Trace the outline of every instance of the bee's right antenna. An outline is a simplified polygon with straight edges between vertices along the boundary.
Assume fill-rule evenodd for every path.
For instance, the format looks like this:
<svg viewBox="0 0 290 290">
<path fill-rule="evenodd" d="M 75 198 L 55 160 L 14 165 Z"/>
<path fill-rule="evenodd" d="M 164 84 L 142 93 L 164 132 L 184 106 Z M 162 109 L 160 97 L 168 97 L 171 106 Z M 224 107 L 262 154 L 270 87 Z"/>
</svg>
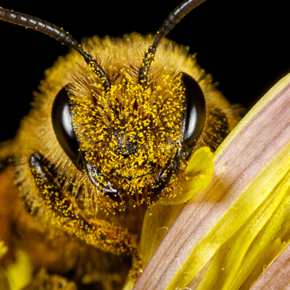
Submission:
<svg viewBox="0 0 290 290">
<path fill-rule="evenodd" d="M 139 73 L 139 82 L 143 87 L 146 86 L 148 73 L 151 64 L 154 59 L 155 53 L 156 53 L 156 49 L 159 43 L 175 26 L 183 17 L 193 9 L 207 0 L 186 0 L 183 2 L 170 13 L 163 23 L 156 36 L 152 46 L 149 47 L 148 51 L 145 55 L 143 59 L 141 67 Z"/>
<path fill-rule="evenodd" d="M 111 86 L 108 78 L 104 71 L 101 67 L 97 62 L 97 61 L 92 59 L 91 55 L 87 54 L 83 49 L 79 43 L 67 32 L 55 25 L 41 19 L 21 13 L 12 11 L 6 9 L 0 8 L 0 20 L 29 28 L 43 33 L 66 45 L 75 50 L 83 56 L 86 62 L 90 67 L 97 75 L 101 80 L 105 89 L 108 90 Z"/>
</svg>

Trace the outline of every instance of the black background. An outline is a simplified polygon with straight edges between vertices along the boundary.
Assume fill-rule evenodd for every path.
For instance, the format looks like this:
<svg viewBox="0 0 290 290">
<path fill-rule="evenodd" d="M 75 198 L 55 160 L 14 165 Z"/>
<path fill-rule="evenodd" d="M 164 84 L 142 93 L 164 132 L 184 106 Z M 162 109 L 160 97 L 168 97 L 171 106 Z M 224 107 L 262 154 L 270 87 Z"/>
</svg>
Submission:
<svg viewBox="0 0 290 290">
<path fill-rule="evenodd" d="M 209 0 L 190 13 L 169 33 L 168 37 L 178 43 L 189 46 L 192 53 L 197 52 L 197 58 L 200 65 L 213 75 L 214 80 L 219 82 L 219 88 L 232 103 L 239 103 L 248 108 L 253 104 L 282 77 L 290 71 L 289 18 L 288 1 L 272 1 L 254 0 L 245 2 L 229 0 L 227 1 Z M 53 23 L 67 30 L 78 40 L 86 36 L 98 35 L 102 37 L 108 35 L 117 37 L 134 31 L 144 34 L 156 32 L 169 13 L 179 4 L 181 0 L 115 1 L 81 1 L 77 4 L 72 5 L 70 1 L 42 1 L 32 5 L 27 1 L 6 0 L 1 2 L 3 8 L 11 9 L 35 16 Z M 1 127 L 0 141 L 13 138 L 19 125 L 21 118 L 28 113 L 30 105 L 33 99 L 32 92 L 36 90 L 40 81 L 43 77 L 44 70 L 52 65 L 58 56 L 66 54 L 69 49 L 56 41 L 45 35 L 0 21 L 0 55 L 1 59 L 0 96 L 1 100 L 0 121 Z"/>
</svg>

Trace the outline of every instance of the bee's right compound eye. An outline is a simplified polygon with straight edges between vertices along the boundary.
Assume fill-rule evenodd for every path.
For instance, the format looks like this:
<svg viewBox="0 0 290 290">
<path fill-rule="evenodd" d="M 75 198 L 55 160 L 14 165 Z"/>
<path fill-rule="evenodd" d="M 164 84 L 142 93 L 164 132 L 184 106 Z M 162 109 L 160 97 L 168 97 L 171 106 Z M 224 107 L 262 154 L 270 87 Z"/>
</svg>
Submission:
<svg viewBox="0 0 290 290">
<path fill-rule="evenodd" d="M 157 198 L 164 189 L 169 186 L 172 176 L 178 172 L 180 164 L 180 160 L 183 158 L 188 159 L 193 149 L 196 144 L 198 139 L 202 133 L 204 125 L 206 114 L 206 107 L 204 95 L 197 81 L 187 74 L 182 72 L 181 79 L 182 84 L 185 91 L 185 110 L 183 120 L 184 131 L 183 134 L 183 140 L 180 148 L 176 154 L 166 166 L 166 167 L 161 170 L 159 174 L 156 182 L 152 188 L 148 196 L 151 201 Z"/>
<path fill-rule="evenodd" d="M 79 170 L 82 166 L 82 160 L 79 149 L 79 144 L 75 133 L 73 127 L 73 121 L 71 115 L 70 109 L 69 98 L 67 90 L 67 86 L 64 86 L 59 92 L 55 98 L 52 109 L 52 125 L 58 141 L 61 146 L 66 153 Z"/>
<path fill-rule="evenodd" d="M 185 73 L 182 74 L 181 80 L 185 89 L 185 104 L 184 125 L 185 123 L 184 130 L 184 141 L 187 146 L 192 149 L 195 145 L 203 130 L 206 114 L 206 108 L 205 99 L 202 91 L 199 85 L 196 80 L 195 80 L 189 75 Z"/>
</svg>

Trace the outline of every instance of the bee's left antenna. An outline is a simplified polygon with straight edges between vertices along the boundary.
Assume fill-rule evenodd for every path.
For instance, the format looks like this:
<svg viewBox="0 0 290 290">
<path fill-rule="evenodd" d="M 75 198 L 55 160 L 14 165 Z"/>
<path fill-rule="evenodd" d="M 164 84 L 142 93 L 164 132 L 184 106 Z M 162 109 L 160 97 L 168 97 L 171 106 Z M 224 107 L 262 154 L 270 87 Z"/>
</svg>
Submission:
<svg viewBox="0 0 290 290">
<path fill-rule="evenodd" d="M 177 7 L 173 10 L 165 20 L 162 25 L 157 34 L 153 43 L 149 48 L 143 59 L 141 67 L 139 73 L 139 82 L 143 87 L 146 86 L 148 74 L 149 69 L 151 64 L 154 59 L 157 47 L 159 43 L 175 26 L 181 19 L 193 9 L 207 0 L 185 0 Z"/>
<path fill-rule="evenodd" d="M 107 76 L 104 71 L 101 67 L 97 62 L 97 61 L 92 59 L 91 55 L 87 54 L 83 49 L 81 45 L 67 32 L 66 32 L 61 28 L 55 25 L 41 19 L 21 13 L 12 11 L 6 9 L 0 8 L 0 20 L 29 28 L 43 33 L 66 45 L 75 50 L 83 56 L 86 62 L 90 67 L 97 75 L 101 80 L 105 89 L 108 90 L 111 85 Z"/>
</svg>

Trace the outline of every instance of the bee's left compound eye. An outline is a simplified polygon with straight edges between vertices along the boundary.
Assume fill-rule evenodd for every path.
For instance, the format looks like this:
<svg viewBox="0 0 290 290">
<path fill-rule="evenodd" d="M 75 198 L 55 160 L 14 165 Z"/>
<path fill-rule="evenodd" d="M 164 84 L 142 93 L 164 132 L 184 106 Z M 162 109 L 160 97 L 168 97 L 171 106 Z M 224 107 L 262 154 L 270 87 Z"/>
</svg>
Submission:
<svg viewBox="0 0 290 290">
<path fill-rule="evenodd" d="M 181 80 L 185 89 L 185 104 L 184 127 L 184 141 L 187 146 L 192 149 L 195 145 L 203 130 L 205 120 L 206 112 L 206 108 L 205 99 L 202 91 L 198 83 L 192 77 L 185 73 L 182 73 Z"/>
<path fill-rule="evenodd" d="M 52 111 L 52 123 L 54 131 L 59 142 L 63 149 L 78 169 L 82 167 L 82 158 L 80 158 L 79 144 L 75 133 L 73 127 L 72 123 L 72 119 L 70 111 L 69 98 L 67 91 L 67 87 L 65 86 L 60 90 L 55 99 L 53 104 Z"/>
</svg>

